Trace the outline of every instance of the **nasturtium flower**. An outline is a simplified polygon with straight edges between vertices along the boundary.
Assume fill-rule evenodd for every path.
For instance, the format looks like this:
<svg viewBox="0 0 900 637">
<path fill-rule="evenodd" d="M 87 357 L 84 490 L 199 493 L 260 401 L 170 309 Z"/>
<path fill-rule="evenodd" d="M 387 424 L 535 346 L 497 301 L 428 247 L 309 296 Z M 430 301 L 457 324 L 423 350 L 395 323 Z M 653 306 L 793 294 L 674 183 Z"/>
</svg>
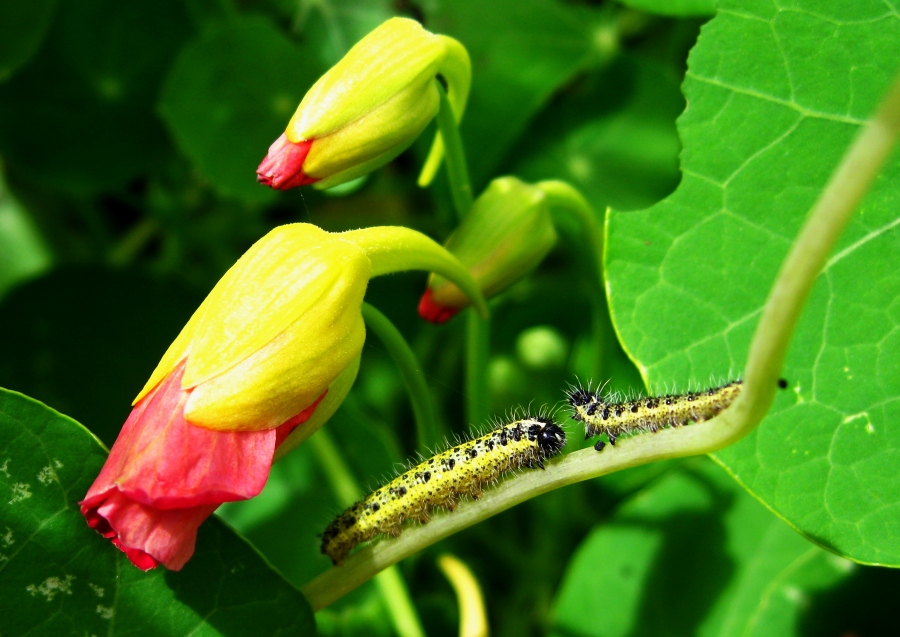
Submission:
<svg viewBox="0 0 900 637">
<path fill-rule="evenodd" d="M 440 271 L 465 287 L 484 311 L 484 302 L 464 268 L 442 248 L 422 234 L 402 227 L 382 227 L 332 234 L 306 223 L 278 227 L 253 245 L 221 279 L 175 339 L 138 396 L 102 470 L 80 505 L 88 524 L 121 548 L 135 565 L 146 570 L 161 564 L 178 571 L 192 555 L 198 527 L 221 503 L 251 498 L 263 490 L 273 459 L 308 437 L 336 411 L 355 380 L 365 335 L 361 307 L 370 277 L 413 268 Z"/>
<path fill-rule="evenodd" d="M 408 147 L 438 112 L 439 98 L 436 76 L 443 76 L 456 119 L 462 116 L 471 82 L 471 65 L 465 47 L 450 37 L 430 33 L 414 20 L 393 17 L 375 29 L 360 41 L 307 92 L 284 132 L 272 145 L 257 171 L 259 182 L 279 190 L 310 184 L 318 188 L 327 188 L 355 179 L 387 163 Z M 430 181 L 441 160 L 443 147 L 438 135 L 423 173 L 423 180 Z"/>
<path fill-rule="evenodd" d="M 490 297 L 503 291 L 533 269 L 541 262 L 557 241 L 557 236 L 544 193 L 539 186 L 527 184 L 514 177 L 503 177 L 494 180 L 474 203 L 470 211 L 444 245 L 471 273 L 484 297 Z M 444 323 L 470 303 L 454 283 L 437 274 L 432 274 L 418 307 L 420 316 L 433 323 Z"/>
</svg>

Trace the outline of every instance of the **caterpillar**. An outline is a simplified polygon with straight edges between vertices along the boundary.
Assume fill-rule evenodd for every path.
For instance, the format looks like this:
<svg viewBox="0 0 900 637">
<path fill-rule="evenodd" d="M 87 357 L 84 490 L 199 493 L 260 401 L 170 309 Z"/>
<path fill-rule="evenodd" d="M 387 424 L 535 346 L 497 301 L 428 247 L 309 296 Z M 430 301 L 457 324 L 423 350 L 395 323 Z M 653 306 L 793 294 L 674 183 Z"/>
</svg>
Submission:
<svg viewBox="0 0 900 637">
<path fill-rule="evenodd" d="M 712 418 L 729 406 L 741 391 L 742 381 L 736 380 L 704 391 L 656 397 L 645 397 L 624 401 L 617 401 L 614 395 L 601 396 L 600 391 L 595 392 L 585 388 L 573 388 L 567 392 L 567 398 L 572 410 L 572 419 L 585 422 L 585 439 L 605 433 L 613 446 L 619 436 L 639 432 L 655 432 L 667 426 L 677 427 L 692 422 L 701 422 Z M 595 444 L 596 451 L 602 451 L 606 443 L 601 441 Z"/>
<path fill-rule="evenodd" d="M 565 444 L 565 433 L 552 419 L 544 417 L 525 417 L 496 428 L 488 433 L 447 449 L 416 465 L 350 507 L 336 518 L 323 532 L 321 551 L 339 566 L 353 548 L 379 534 L 398 536 L 406 519 L 426 524 L 435 508 L 455 509 L 461 497 L 465 495 L 477 500 L 482 494 L 485 486 L 519 468 L 544 468 L 544 461 L 558 454 Z"/>
</svg>

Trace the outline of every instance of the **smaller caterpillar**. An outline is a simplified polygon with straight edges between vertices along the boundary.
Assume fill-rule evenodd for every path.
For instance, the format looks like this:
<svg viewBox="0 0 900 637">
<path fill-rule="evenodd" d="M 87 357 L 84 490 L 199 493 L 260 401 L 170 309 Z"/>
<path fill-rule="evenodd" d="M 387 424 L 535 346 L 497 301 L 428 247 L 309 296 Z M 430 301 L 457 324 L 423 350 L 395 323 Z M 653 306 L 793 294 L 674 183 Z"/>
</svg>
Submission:
<svg viewBox="0 0 900 637">
<path fill-rule="evenodd" d="M 436 506 L 454 510 L 462 495 L 477 499 L 482 495 L 484 486 L 519 468 L 544 467 L 544 461 L 559 453 L 565 444 L 565 432 L 548 417 L 526 417 L 496 428 L 488 433 L 450 448 L 416 465 L 353 505 L 336 518 L 323 532 L 321 550 L 338 566 L 354 547 L 380 534 L 387 534 L 396 537 L 401 533 L 404 521 L 412 519 L 426 524 Z"/>
<path fill-rule="evenodd" d="M 585 423 L 586 439 L 605 433 L 613 446 L 619 436 L 639 432 L 655 432 L 667 426 L 676 427 L 692 422 L 703 422 L 717 415 L 731 404 L 741 391 L 742 381 L 736 380 L 723 385 L 700 392 L 640 398 L 617 403 L 615 396 L 603 396 L 589 389 L 575 388 L 566 393 L 573 411 L 572 418 Z M 595 444 L 596 451 L 602 451 L 606 443 L 601 441 Z"/>
</svg>

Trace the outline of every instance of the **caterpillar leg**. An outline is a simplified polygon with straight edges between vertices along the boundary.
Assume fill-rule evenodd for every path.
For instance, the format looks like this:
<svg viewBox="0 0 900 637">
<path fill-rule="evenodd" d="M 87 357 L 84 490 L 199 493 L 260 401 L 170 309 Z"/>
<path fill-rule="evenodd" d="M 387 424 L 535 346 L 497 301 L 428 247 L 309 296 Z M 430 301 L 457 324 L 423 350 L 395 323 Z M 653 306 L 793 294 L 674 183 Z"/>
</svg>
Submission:
<svg viewBox="0 0 900 637">
<path fill-rule="evenodd" d="M 594 445 L 594 449 L 598 452 L 600 452 L 605 448 L 606 444 L 602 441 L 599 441 Z"/>
</svg>

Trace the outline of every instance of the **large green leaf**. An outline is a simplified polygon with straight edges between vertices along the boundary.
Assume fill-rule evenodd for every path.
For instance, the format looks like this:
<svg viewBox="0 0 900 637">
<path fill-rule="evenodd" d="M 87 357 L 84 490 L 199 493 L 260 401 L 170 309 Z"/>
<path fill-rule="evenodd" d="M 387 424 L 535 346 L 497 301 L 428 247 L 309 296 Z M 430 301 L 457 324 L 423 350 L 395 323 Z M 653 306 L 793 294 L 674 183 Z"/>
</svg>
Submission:
<svg viewBox="0 0 900 637">
<path fill-rule="evenodd" d="M 264 17 L 232 19 L 211 25 L 201 35 L 182 50 L 167 79 L 159 108 L 177 143 L 221 195 L 249 201 L 270 201 L 274 196 L 272 191 L 257 184 L 255 171 L 270 145 L 283 131 L 303 95 L 316 79 L 321 68 L 313 64 Z"/>
<path fill-rule="evenodd" d="M 638 213 L 611 213 L 608 219 L 607 268 L 611 308 L 621 339 L 654 390 L 738 374 L 746 361 L 747 347 L 772 280 L 805 216 L 848 145 L 877 104 L 895 73 L 900 59 L 900 14 L 877 1 L 830 3 L 795 1 L 779 9 L 769 2 L 730 1 L 705 28 L 691 56 L 684 88 L 689 107 L 678 123 L 684 146 L 682 161 L 683 180 L 676 192 L 658 205 Z M 737 479 L 779 515 L 814 541 L 854 560 L 900 566 L 900 484 L 895 477 L 900 453 L 900 330 L 900 278 L 895 267 L 900 260 L 900 161 L 895 154 L 838 244 L 813 291 L 795 335 L 783 373 L 791 383 L 757 431 L 717 456 Z"/>
<path fill-rule="evenodd" d="M 78 423 L 19 393 L 0 390 L 0 529 L 0 635 L 188 635 L 309 635 L 316 631 L 309 604 L 244 541 L 215 518 L 202 525 L 195 555 L 180 573 L 168 572 L 163 567 L 144 573 L 130 564 L 124 555 L 87 526 L 77 507 L 107 457 L 98 441 Z"/>
<path fill-rule="evenodd" d="M 830 554 L 803 539 L 727 477 L 726 473 L 707 460 L 689 462 L 625 502 L 606 524 L 596 526 L 576 552 L 564 577 L 554 611 L 556 633 L 569 636 L 696 635 L 703 637 L 731 637 L 735 635 L 761 635 L 839 634 L 867 624 L 880 625 L 869 617 L 877 603 L 863 603 L 851 608 L 826 608 L 827 599 L 842 591 L 857 590 L 857 600 L 867 596 L 883 604 L 900 581 L 900 572 L 857 565 Z M 807 632 L 810 626 L 828 626 L 828 632 Z M 880 631 L 897 624 L 896 619 L 881 623 Z"/>
</svg>

